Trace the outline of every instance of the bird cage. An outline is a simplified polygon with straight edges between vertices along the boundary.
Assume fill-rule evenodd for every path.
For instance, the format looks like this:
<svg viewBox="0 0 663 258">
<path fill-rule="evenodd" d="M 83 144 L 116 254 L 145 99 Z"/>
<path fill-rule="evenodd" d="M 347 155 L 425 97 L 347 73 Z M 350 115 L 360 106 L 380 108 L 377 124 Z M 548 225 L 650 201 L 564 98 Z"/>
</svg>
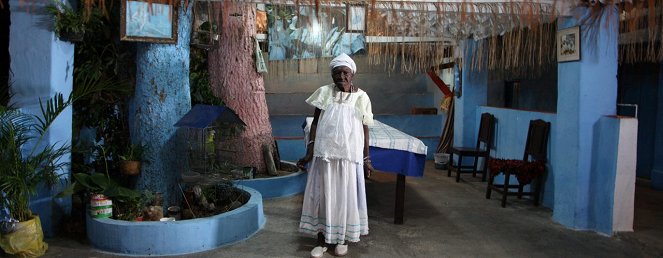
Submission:
<svg viewBox="0 0 663 258">
<path fill-rule="evenodd" d="M 216 106 L 197 104 L 184 116 L 174 125 L 183 129 L 186 141 L 186 147 L 190 170 L 182 175 L 200 175 L 207 179 L 214 178 L 214 174 L 219 174 L 219 167 L 228 162 L 231 155 L 235 152 L 240 151 L 241 146 L 236 144 L 228 144 L 237 134 L 245 125 L 233 111 L 224 106 Z M 229 130 L 233 130 L 234 134 L 231 134 Z"/>
<path fill-rule="evenodd" d="M 191 45 L 195 47 L 206 49 L 208 50 L 214 48 L 218 45 L 219 39 L 218 27 L 215 20 L 213 18 L 213 5 L 211 1 L 207 0 L 194 0 L 193 5 L 192 18 L 193 22 L 192 26 Z"/>
</svg>

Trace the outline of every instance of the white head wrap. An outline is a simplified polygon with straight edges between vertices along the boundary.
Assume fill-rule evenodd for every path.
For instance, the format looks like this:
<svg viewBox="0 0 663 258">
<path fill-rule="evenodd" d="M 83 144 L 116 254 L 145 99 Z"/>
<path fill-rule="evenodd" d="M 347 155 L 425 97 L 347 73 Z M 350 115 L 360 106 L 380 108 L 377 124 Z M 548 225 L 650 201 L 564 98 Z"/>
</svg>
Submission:
<svg viewBox="0 0 663 258">
<path fill-rule="evenodd" d="M 337 67 L 341 66 L 345 66 L 351 68 L 353 74 L 356 74 L 356 64 L 347 54 L 343 53 L 332 59 L 329 65 L 332 70 Z"/>
</svg>

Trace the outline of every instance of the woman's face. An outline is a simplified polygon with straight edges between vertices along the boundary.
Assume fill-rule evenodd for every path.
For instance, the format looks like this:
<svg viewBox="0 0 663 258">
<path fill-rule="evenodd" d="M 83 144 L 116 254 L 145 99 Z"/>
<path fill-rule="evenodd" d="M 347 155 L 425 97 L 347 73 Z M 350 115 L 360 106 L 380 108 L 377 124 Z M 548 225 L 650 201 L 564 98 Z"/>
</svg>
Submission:
<svg viewBox="0 0 663 258">
<path fill-rule="evenodd" d="M 333 69 L 332 68 L 331 75 L 333 80 L 335 84 L 339 89 L 344 90 L 349 90 L 352 80 L 353 76 L 352 69 L 348 67 L 344 66 L 340 66 Z"/>
</svg>

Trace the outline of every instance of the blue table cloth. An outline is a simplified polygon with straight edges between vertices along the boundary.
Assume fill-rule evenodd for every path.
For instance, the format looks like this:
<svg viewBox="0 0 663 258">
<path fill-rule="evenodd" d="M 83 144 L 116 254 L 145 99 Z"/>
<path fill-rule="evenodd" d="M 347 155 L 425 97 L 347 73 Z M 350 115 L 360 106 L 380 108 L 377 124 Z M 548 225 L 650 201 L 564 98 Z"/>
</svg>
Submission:
<svg viewBox="0 0 663 258">
<path fill-rule="evenodd" d="M 369 126 L 369 151 L 374 169 L 384 172 L 394 173 L 406 176 L 422 177 L 423 173 L 427 150 L 427 146 L 422 141 L 415 137 L 406 134 L 392 127 L 378 121 L 374 119 L 374 125 Z M 308 142 L 308 136 L 313 118 L 308 116 L 304 125 L 305 137 L 305 142 Z"/>
</svg>

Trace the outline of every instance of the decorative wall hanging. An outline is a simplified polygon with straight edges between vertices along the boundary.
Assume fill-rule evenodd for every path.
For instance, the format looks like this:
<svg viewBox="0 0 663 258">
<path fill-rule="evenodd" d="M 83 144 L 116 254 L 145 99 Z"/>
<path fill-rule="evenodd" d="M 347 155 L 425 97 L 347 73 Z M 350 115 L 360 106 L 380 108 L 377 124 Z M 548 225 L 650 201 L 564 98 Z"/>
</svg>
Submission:
<svg viewBox="0 0 663 258">
<path fill-rule="evenodd" d="M 347 6 L 347 32 L 358 32 L 360 33 L 365 31 L 366 25 L 366 15 L 367 11 L 365 5 L 349 4 Z"/>
<path fill-rule="evenodd" d="M 121 7 L 121 40 L 126 41 L 136 41 L 160 43 L 169 43 L 173 44 L 177 42 L 177 5 L 171 4 L 169 0 L 151 0 L 150 2 L 137 0 L 123 0 Z"/>
<path fill-rule="evenodd" d="M 298 7 L 294 5 L 266 5 L 268 25 L 269 60 L 292 60 L 309 58 L 330 57 L 344 53 L 351 55 L 364 49 L 365 39 L 361 33 L 347 33 L 347 13 L 348 7 L 344 4 L 332 4 L 316 6 L 300 4 Z"/>
<path fill-rule="evenodd" d="M 558 62 L 575 61 L 580 60 L 580 50 L 581 52 L 580 43 L 580 31 L 579 26 L 575 26 L 570 28 L 564 29 L 557 32 L 557 58 Z"/>
</svg>

